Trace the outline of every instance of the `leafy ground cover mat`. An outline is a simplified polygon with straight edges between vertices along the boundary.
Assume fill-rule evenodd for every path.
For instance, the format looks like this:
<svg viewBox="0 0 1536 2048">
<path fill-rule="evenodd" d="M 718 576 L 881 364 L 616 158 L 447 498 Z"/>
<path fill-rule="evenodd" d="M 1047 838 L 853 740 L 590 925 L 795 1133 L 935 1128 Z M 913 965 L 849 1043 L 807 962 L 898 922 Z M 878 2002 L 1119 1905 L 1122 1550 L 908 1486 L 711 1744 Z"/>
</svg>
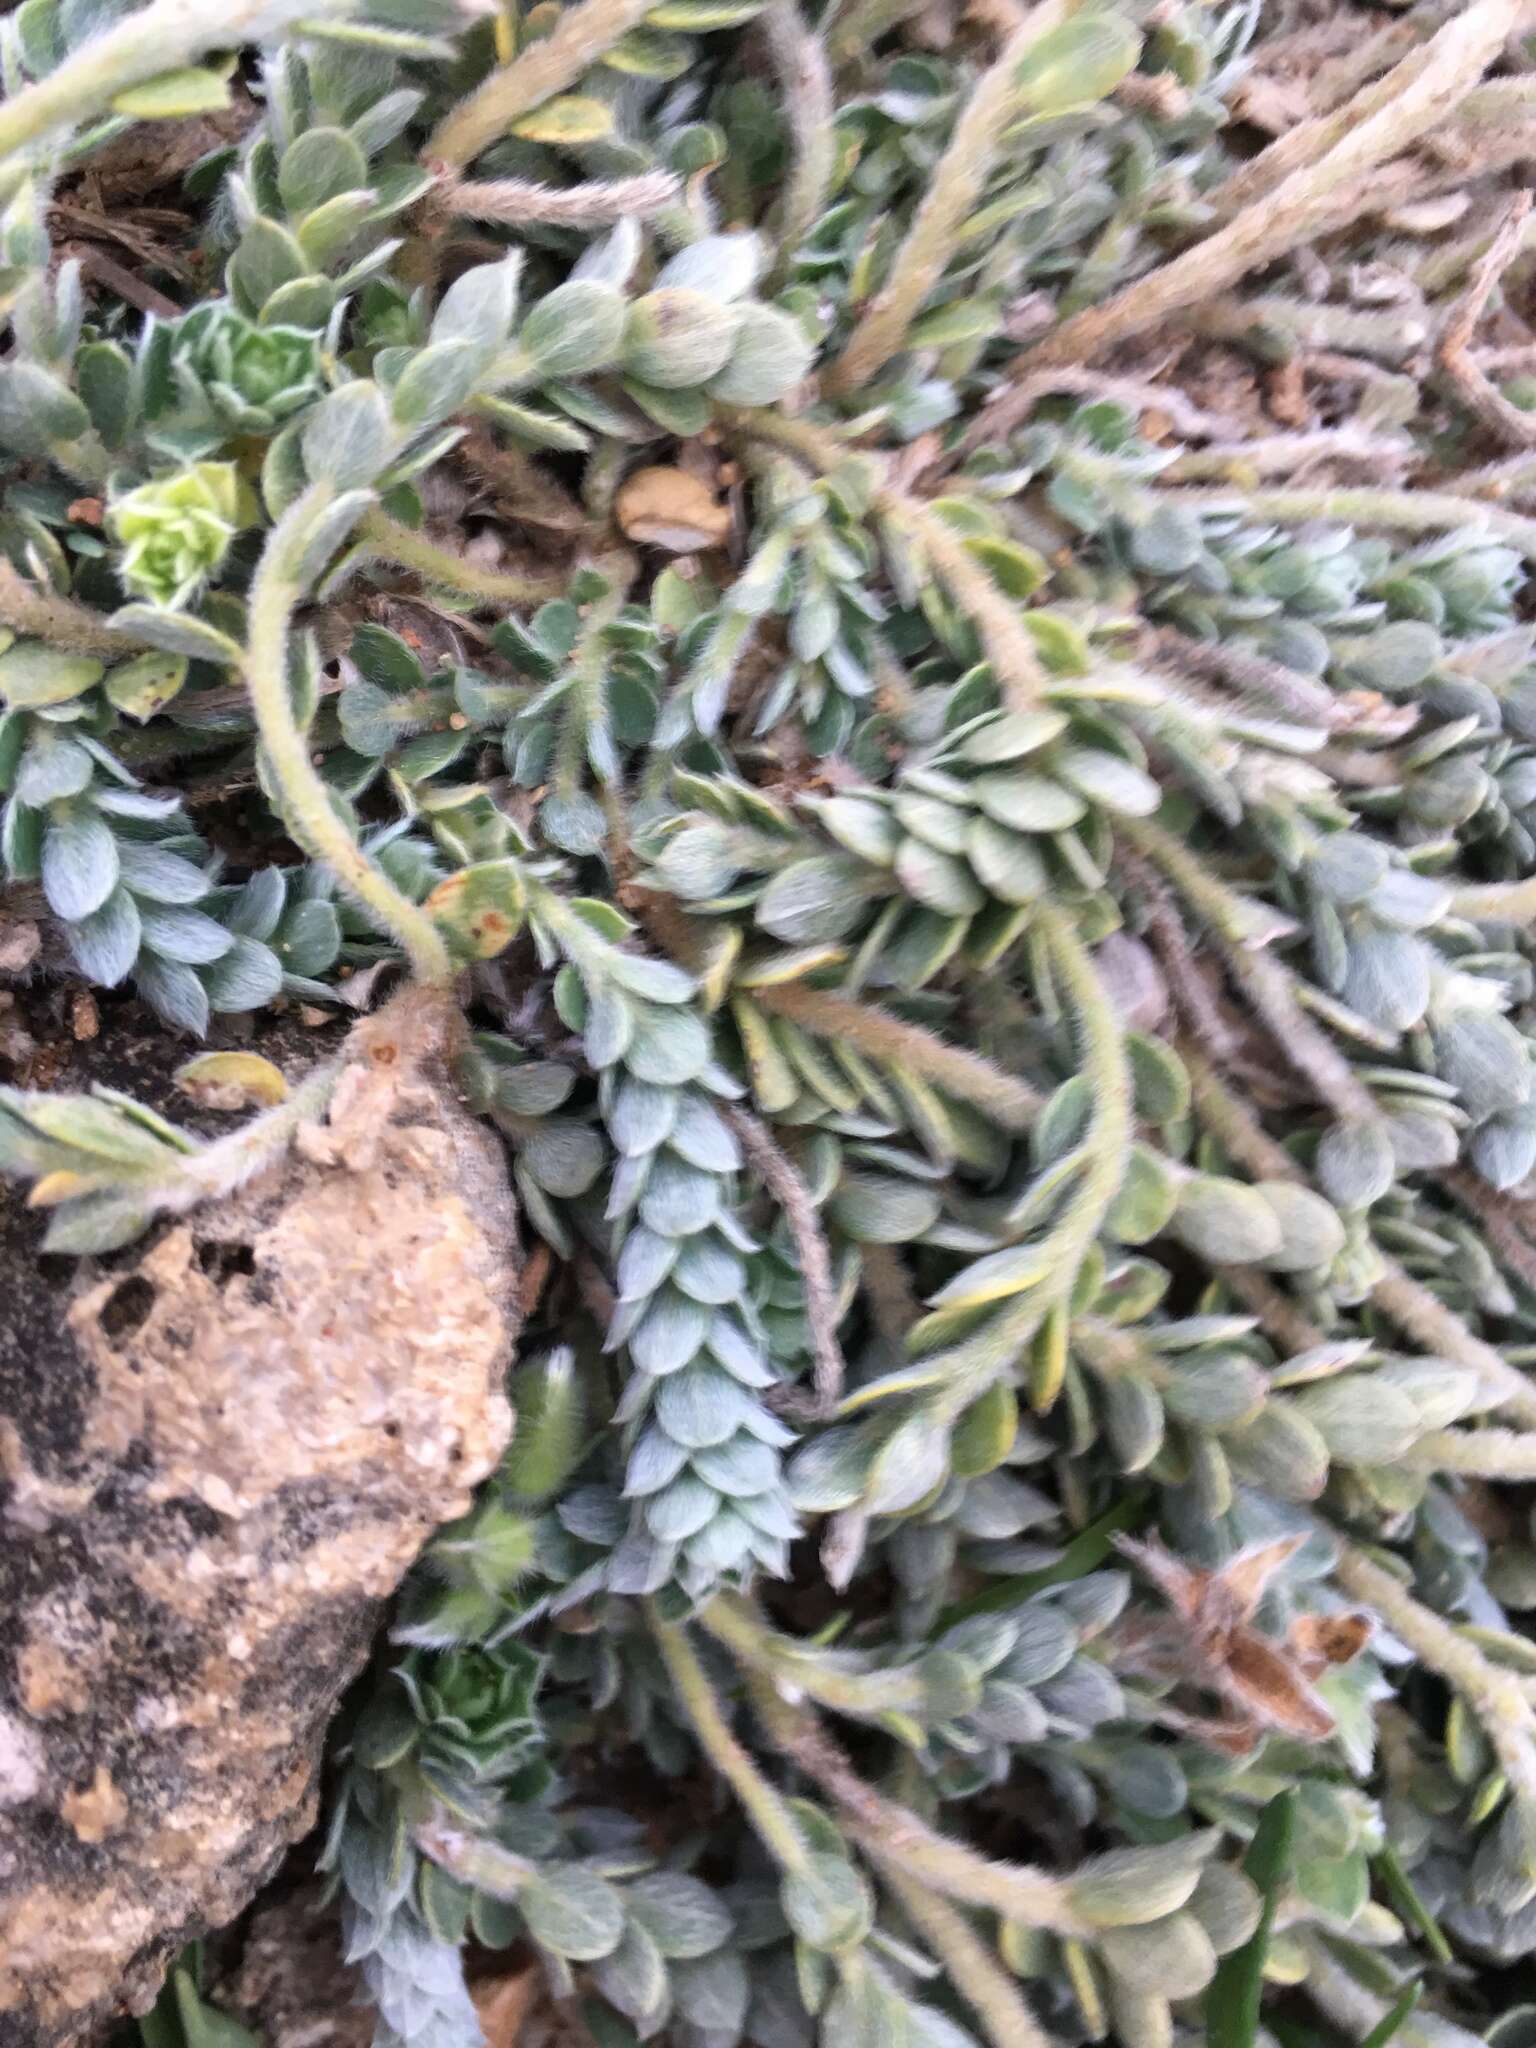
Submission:
<svg viewBox="0 0 1536 2048">
<path fill-rule="evenodd" d="M 246 1462 L 238 1372 L 219 1397 L 219 1470 L 125 1427 L 82 1495 L 118 1534 L 70 1563 L 80 1587 L 134 1548 L 133 1503 L 172 1509 L 205 1546 L 254 1510 L 257 1467 L 345 1441 L 347 1474 L 390 1471 L 411 1573 L 361 1573 L 315 1711 L 369 1658 L 328 1730 L 322 1819 L 301 1859 L 332 1902 L 302 1968 L 360 1988 L 383 2048 L 587 2041 L 601 2048 L 1262 2048 L 1521 2048 L 1536 2036 L 1536 1376 L 1536 330 L 1536 38 L 1520 0 L 1382 7 L 1251 0 L 657 0 L 24 1 L 0 21 L 0 791 L 0 1152 L 16 1318 L 120 1314 L 101 1370 L 210 1398 L 148 1276 L 179 1270 L 220 1336 L 287 1315 L 302 1389 Z M 0 1693 L 0 2043 L 77 2038 L 35 2018 L 53 1965 L 7 1892 L 7 1852 L 71 1829 L 72 1871 L 122 1874 L 135 1803 L 109 1775 L 52 1783 L 49 1717 L 17 1655 Z M 282 1825 L 209 1905 L 177 1892 L 114 1994 L 143 2019 L 152 2048 L 230 2048 L 277 2024 L 214 1940 L 313 1815 L 309 1779 L 290 1779 Z M 0 1437 L 14 1525 L 35 1533 L 65 1506 Z M 394 1359 L 387 1289 L 409 1296 L 412 1407 L 336 1325 Z M 80 1053 L 97 1038 L 151 1044 L 144 1089 Z M 300 1193 L 332 1250 L 273 1267 Z M 434 1216 L 450 1212 L 473 1297 L 452 1291 Z M 284 1560 L 336 1534 L 315 1491 Z"/>
</svg>

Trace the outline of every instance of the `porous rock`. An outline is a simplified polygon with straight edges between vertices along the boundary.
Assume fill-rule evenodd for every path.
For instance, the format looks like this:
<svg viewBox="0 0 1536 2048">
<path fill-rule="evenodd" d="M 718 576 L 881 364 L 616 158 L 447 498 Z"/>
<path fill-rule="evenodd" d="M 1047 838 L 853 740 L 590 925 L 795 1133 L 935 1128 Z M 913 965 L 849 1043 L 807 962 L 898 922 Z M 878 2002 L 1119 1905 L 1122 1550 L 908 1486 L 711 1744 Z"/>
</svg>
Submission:
<svg viewBox="0 0 1536 2048">
<path fill-rule="evenodd" d="M 511 1419 L 502 1389 L 512 1336 L 515 1216 L 497 1143 L 456 1104 L 444 1061 L 452 1015 L 432 997 L 410 993 L 354 1030 L 325 1123 L 304 1128 L 290 1157 L 227 1201 L 195 1211 L 135 1252 L 60 1284 L 14 1256 L 3 1269 L 12 1304 L 0 1303 L 0 2048 L 52 2048 L 92 2038 L 111 2017 L 148 2009 L 170 1959 L 185 1941 L 232 1918 L 315 1819 L 321 1736 L 342 1690 L 362 1665 L 384 1601 L 437 1524 L 460 1513 L 503 1447 Z"/>
</svg>

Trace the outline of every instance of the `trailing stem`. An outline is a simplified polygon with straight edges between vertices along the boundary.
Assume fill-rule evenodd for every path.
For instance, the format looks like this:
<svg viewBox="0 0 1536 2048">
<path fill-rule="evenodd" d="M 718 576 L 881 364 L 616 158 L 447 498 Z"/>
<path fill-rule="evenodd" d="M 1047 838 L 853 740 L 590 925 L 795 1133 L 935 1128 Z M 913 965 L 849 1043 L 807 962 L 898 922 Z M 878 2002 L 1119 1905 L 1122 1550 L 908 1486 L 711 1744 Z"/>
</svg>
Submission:
<svg viewBox="0 0 1536 2048">
<path fill-rule="evenodd" d="M 482 85 L 447 115 L 429 139 L 423 153 L 426 162 L 462 168 L 512 128 L 521 117 L 575 82 L 628 32 L 640 24 L 656 0 L 583 0 L 560 16 L 551 34 L 529 45 L 509 64 L 493 72 Z"/>
<path fill-rule="evenodd" d="M 334 499 L 333 487 L 318 482 L 293 503 L 270 534 L 251 589 L 245 675 L 262 745 L 285 821 L 303 850 L 326 863 L 340 884 L 402 948 L 417 979 L 428 984 L 446 983 L 454 972 L 446 944 L 430 916 L 401 893 L 364 852 L 335 807 L 332 794 L 313 764 L 306 736 L 296 717 L 288 670 L 289 620 L 303 590 L 297 566 L 312 528 Z"/>
<path fill-rule="evenodd" d="M 1018 71 L 1030 48 L 1063 12 L 1056 0 L 1046 0 L 1046 5 L 1032 9 L 970 93 L 906 237 L 891 261 L 889 277 L 861 318 L 842 353 L 823 375 L 824 388 L 834 397 L 860 392 L 902 347 L 908 328 L 954 255 L 957 231 L 973 208 L 985 182 L 1004 130 L 1019 108 Z"/>
</svg>

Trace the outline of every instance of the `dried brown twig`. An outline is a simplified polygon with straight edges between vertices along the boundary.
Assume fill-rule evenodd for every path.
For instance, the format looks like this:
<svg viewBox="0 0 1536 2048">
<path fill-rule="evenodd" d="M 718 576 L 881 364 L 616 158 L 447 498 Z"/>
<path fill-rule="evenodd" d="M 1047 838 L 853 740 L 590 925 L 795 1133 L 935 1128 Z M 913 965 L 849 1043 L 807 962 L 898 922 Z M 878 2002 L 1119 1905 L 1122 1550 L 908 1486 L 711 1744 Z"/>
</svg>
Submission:
<svg viewBox="0 0 1536 2048">
<path fill-rule="evenodd" d="M 1370 89 L 1373 113 L 1332 135 L 1344 117 L 1333 117 L 1326 153 L 1306 161 L 1227 222 L 1221 230 L 1102 303 L 1075 314 L 1017 361 L 1013 382 L 1019 384 L 1042 366 L 1091 361 L 1133 334 L 1150 330 L 1186 307 L 1202 302 L 1315 234 L 1346 206 L 1346 219 L 1377 205 L 1367 172 L 1409 146 L 1439 121 L 1467 92 L 1522 19 L 1526 0 L 1480 0 L 1447 23 L 1427 46 Z M 1030 411 L 1010 388 L 982 408 L 964 442 L 968 450 L 1013 431 Z"/>
<path fill-rule="evenodd" d="M 682 192 L 682 180 L 671 171 L 655 170 L 627 178 L 588 182 L 561 188 L 521 179 L 476 180 L 447 175 L 432 189 L 430 204 L 438 214 L 517 225 L 542 224 L 573 228 L 601 226 L 627 218 L 646 218 L 675 203 Z"/>
<path fill-rule="evenodd" d="M 1494 287 L 1520 247 L 1533 199 L 1530 189 L 1514 195 L 1486 251 L 1473 268 L 1466 290 L 1443 327 L 1435 352 L 1436 365 L 1466 407 L 1488 431 L 1507 444 L 1522 448 L 1536 447 L 1536 416 L 1521 409 L 1505 398 L 1470 352 L 1470 344 Z"/>
<path fill-rule="evenodd" d="M 800 1261 L 806 1320 L 812 1345 L 817 1412 L 825 1418 L 834 1411 L 845 1381 L 846 1369 L 837 1336 L 838 1315 L 837 1296 L 828 1249 L 813 1199 L 801 1176 L 758 1119 L 736 1105 L 727 1105 L 723 1113 L 741 1144 L 746 1159 L 781 1208 L 793 1234 Z"/>
</svg>

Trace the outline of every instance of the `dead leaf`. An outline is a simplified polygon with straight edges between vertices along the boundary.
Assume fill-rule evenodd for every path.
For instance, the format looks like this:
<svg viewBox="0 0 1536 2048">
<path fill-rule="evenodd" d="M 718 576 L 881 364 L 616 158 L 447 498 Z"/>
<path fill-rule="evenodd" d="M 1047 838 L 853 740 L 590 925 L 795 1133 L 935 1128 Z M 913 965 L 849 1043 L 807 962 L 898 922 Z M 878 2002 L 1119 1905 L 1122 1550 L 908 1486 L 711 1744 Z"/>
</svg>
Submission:
<svg viewBox="0 0 1536 2048">
<path fill-rule="evenodd" d="M 539 1988 L 538 1971 L 531 1965 L 518 1973 L 486 1979 L 471 1987 L 471 1997 L 489 2048 L 515 2048 Z"/>
<path fill-rule="evenodd" d="M 652 466 L 634 472 L 619 489 L 615 507 L 618 523 L 627 538 L 677 555 L 722 545 L 730 532 L 731 516 L 728 507 L 718 502 L 705 482 L 679 468 Z"/>
<path fill-rule="evenodd" d="M 1236 1756 L 1250 1752 L 1265 1733 L 1278 1732 L 1311 1741 L 1323 1741 L 1334 1732 L 1335 1716 L 1310 1683 L 1331 1666 L 1350 1662 L 1370 1640 L 1371 1622 L 1364 1614 L 1297 1616 L 1284 1638 L 1269 1636 L 1250 1624 L 1270 1581 L 1306 1538 L 1292 1536 L 1239 1553 L 1217 1571 L 1188 1566 L 1159 1543 L 1117 1538 L 1117 1545 L 1159 1589 L 1173 1611 L 1173 1620 L 1144 1627 L 1133 1624 L 1125 1647 L 1147 1675 L 1168 1680 L 1189 1680 L 1222 1700 L 1224 1714 L 1212 1719 L 1166 1709 L 1161 1717 L 1169 1724 Z"/>
</svg>

